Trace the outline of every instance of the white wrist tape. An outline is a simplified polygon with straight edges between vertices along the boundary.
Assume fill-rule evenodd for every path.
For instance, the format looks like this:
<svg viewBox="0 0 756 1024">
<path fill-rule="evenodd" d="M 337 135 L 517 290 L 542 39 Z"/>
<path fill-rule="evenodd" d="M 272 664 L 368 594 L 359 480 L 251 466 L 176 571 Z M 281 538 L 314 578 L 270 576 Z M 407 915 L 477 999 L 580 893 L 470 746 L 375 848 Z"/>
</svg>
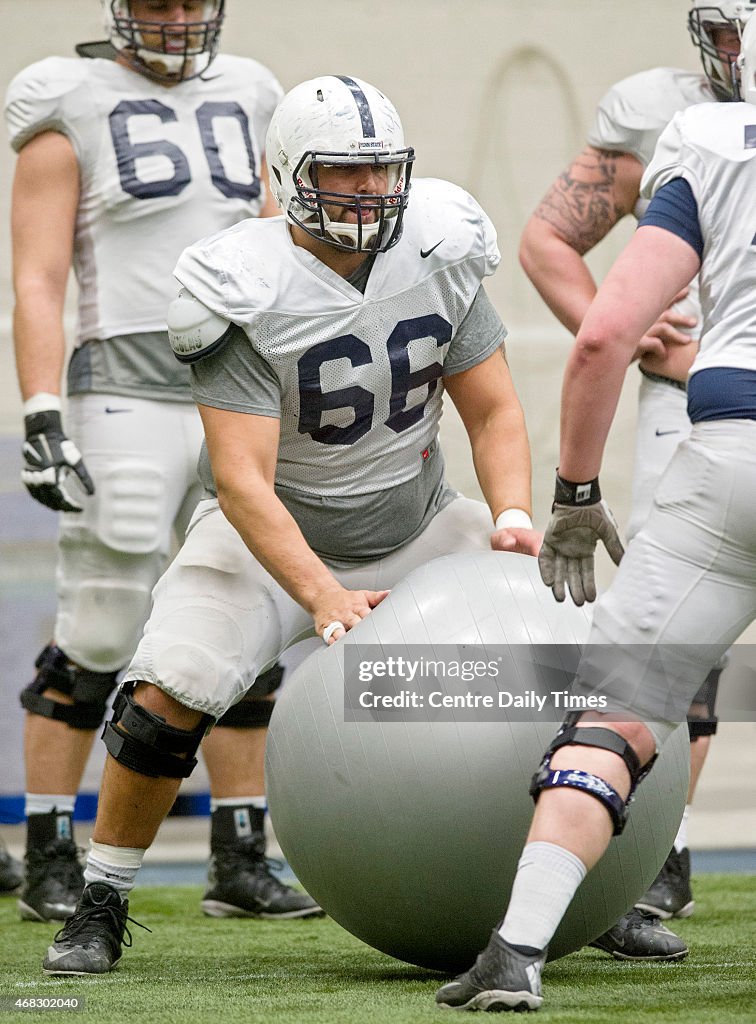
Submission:
<svg viewBox="0 0 756 1024">
<path fill-rule="evenodd" d="M 533 525 L 530 515 L 522 509 L 516 508 L 511 508 L 505 510 L 498 515 L 495 522 L 495 530 L 517 528 L 532 529 Z"/>
<path fill-rule="evenodd" d="M 23 415 L 27 416 L 42 412 L 61 410 L 61 400 L 59 395 L 43 392 L 34 395 L 23 403 Z"/>
</svg>

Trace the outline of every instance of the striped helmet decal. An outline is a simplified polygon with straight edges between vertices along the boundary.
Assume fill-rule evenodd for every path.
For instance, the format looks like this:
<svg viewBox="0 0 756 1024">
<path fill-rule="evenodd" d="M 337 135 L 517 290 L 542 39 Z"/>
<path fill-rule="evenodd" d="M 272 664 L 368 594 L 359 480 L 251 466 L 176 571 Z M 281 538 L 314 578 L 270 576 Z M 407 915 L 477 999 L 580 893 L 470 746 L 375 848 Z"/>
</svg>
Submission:
<svg viewBox="0 0 756 1024">
<path fill-rule="evenodd" d="M 359 85 L 351 78 L 347 76 L 334 76 L 339 80 L 343 82 L 351 91 L 359 112 L 362 124 L 363 136 L 367 138 L 375 138 L 375 127 L 369 103 L 365 94 Z"/>
</svg>

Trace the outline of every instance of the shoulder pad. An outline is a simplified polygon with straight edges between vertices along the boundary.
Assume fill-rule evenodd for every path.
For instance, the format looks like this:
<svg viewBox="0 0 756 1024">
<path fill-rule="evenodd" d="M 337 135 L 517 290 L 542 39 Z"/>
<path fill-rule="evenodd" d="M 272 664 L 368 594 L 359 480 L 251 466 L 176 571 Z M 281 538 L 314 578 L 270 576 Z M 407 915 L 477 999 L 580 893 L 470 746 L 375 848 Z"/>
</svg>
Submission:
<svg viewBox="0 0 756 1024">
<path fill-rule="evenodd" d="M 480 263 L 480 279 L 493 273 L 500 262 L 496 231 L 490 219 L 474 197 L 461 187 L 441 179 L 423 178 L 412 184 L 410 195 L 411 218 L 407 232 L 414 229 L 417 233 L 420 255 L 430 269 L 464 260 L 474 260 Z M 431 258 L 429 249 L 434 252 Z"/>
<path fill-rule="evenodd" d="M 50 57 L 31 65 L 19 73 L 10 83 L 5 100 L 5 116 L 12 146 L 17 152 L 35 135 L 47 130 L 65 130 L 64 99 L 84 83 L 87 76 L 85 62 L 72 58 Z"/>
<path fill-rule="evenodd" d="M 598 104 L 593 124 L 587 136 L 588 143 L 596 148 L 629 153 L 646 166 L 652 158 L 658 136 L 675 113 L 692 105 L 712 100 L 707 80 L 704 75 L 675 68 L 659 67 L 640 72 L 621 80 L 611 87 Z"/>
<path fill-rule="evenodd" d="M 186 290 L 182 289 L 177 298 L 169 305 L 167 321 L 169 340 L 175 356 L 181 363 L 190 364 L 218 351 L 231 336 L 234 326 L 229 321 L 214 313 Z"/>
</svg>

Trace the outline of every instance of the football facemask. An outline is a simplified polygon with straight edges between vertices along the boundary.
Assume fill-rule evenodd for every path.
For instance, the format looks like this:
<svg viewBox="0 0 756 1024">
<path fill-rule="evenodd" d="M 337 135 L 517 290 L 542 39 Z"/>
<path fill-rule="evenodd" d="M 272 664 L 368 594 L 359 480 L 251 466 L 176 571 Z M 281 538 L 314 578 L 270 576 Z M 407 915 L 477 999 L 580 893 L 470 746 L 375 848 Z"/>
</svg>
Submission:
<svg viewBox="0 0 756 1024">
<path fill-rule="evenodd" d="M 376 154 L 369 160 L 349 160 L 349 153 L 327 153 L 308 151 L 302 157 L 294 172 L 296 194 L 289 206 L 288 218 L 308 233 L 342 250 L 362 252 L 385 252 L 399 240 L 403 224 L 403 216 L 408 200 L 413 152 L 410 148 L 390 154 Z M 384 173 L 375 177 L 386 182 L 384 192 L 366 191 L 362 192 L 334 191 L 320 187 L 321 169 L 356 167 L 380 168 Z"/>
<path fill-rule="evenodd" d="M 699 51 L 704 71 L 717 98 L 721 101 L 730 101 L 739 99 L 737 55 L 717 44 L 718 30 L 729 27 L 741 37 L 746 23 L 756 6 L 756 0 L 722 0 L 718 5 L 708 4 L 699 0 L 693 0 L 693 5 L 688 17 L 688 28 L 694 43 Z"/>
<path fill-rule="evenodd" d="M 413 150 L 405 145 L 401 123 L 394 107 L 382 93 L 367 83 L 344 76 L 323 76 L 295 87 L 283 99 L 272 117 L 265 149 L 271 173 L 271 189 L 289 221 L 314 237 L 340 250 L 355 252 L 384 252 L 399 241 L 409 194 Z M 326 168 L 336 169 L 335 177 L 348 185 L 352 179 L 348 174 L 338 175 L 338 169 L 364 168 L 363 182 L 369 177 L 372 182 L 353 189 L 325 187 Z"/>
<path fill-rule="evenodd" d="M 118 51 L 124 53 L 137 70 L 159 81 L 183 81 L 201 76 L 207 69 L 217 53 L 226 0 L 203 0 L 199 2 L 189 2 L 184 5 L 187 21 L 170 21 L 167 17 L 133 18 L 131 0 L 103 0 L 105 25 L 109 40 Z"/>
</svg>

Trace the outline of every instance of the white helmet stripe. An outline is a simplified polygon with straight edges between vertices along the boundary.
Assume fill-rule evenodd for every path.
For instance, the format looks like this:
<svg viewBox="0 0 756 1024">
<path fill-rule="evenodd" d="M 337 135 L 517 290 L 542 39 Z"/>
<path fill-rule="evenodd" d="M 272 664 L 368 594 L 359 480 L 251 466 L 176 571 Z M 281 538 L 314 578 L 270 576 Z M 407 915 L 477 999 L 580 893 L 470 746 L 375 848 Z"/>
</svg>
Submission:
<svg viewBox="0 0 756 1024">
<path fill-rule="evenodd" d="M 337 78 L 349 88 L 356 103 L 362 124 L 363 136 L 367 138 L 375 138 L 375 127 L 371 109 L 367 98 L 365 94 L 358 84 L 352 78 L 345 76 L 334 76 Z"/>
</svg>

